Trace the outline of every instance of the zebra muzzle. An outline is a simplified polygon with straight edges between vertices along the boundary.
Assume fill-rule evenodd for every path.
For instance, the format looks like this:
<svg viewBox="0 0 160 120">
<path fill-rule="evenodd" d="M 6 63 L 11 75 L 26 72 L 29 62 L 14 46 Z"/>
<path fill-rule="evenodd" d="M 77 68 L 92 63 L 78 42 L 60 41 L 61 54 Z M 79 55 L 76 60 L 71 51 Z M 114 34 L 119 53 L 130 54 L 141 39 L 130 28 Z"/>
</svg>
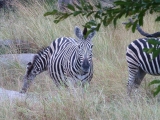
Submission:
<svg viewBox="0 0 160 120">
<path fill-rule="evenodd" d="M 90 64 L 88 60 L 89 59 L 84 59 L 82 64 L 82 68 L 83 72 L 88 72 L 89 68 L 90 68 Z"/>
</svg>

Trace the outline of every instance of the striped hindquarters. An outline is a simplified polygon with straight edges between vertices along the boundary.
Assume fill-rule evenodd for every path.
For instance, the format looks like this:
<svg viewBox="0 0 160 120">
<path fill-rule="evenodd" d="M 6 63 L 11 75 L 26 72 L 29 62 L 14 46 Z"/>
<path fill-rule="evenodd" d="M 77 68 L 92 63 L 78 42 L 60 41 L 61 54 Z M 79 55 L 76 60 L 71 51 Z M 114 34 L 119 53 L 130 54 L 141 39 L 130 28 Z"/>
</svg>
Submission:
<svg viewBox="0 0 160 120">
<path fill-rule="evenodd" d="M 128 64 L 129 69 L 137 69 L 135 68 L 139 67 L 144 71 L 149 74 L 156 75 L 160 74 L 160 64 L 159 66 L 160 60 L 160 56 L 157 57 L 153 59 L 152 54 L 152 53 L 149 54 L 143 51 L 144 48 L 152 48 L 153 46 L 146 41 L 150 38 L 145 38 L 143 39 L 138 39 L 132 42 L 127 48 L 126 57 Z M 156 39 L 154 40 L 160 40 L 158 39 L 154 38 Z"/>
</svg>

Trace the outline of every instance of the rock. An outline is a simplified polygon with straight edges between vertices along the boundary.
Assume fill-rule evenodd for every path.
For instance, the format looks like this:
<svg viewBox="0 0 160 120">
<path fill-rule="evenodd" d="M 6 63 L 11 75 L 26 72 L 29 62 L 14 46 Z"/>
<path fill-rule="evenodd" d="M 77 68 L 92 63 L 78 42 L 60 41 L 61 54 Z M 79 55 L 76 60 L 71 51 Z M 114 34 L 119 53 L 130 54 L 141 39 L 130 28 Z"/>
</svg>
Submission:
<svg viewBox="0 0 160 120">
<path fill-rule="evenodd" d="M 3 89 L 5 88 L 0 88 L 0 104 L 3 102 L 7 102 L 7 104 L 8 104 L 12 103 L 10 104 L 21 101 L 24 102 L 24 101 L 27 102 L 32 103 L 30 102 L 34 103 L 32 102 L 37 103 L 38 103 L 40 99 L 39 95 L 38 95 L 35 93 L 31 93 L 23 94 L 18 91 L 9 90 Z"/>
<path fill-rule="evenodd" d="M 12 102 L 16 100 L 24 100 L 26 98 L 26 94 L 22 94 L 16 91 L 8 90 L 1 88 L 0 89 L 0 102 L 5 102 L 3 101 L 10 100 L 8 101 Z"/>
<path fill-rule="evenodd" d="M 63 12 L 63 11 L 66 12 L 67 12 L 67 6 L 68 4 L 72 4 L 72 5 L 76 4 L 82 6 L 80 4 L 81 0 L 58 0 L 58 9 Z M 101 0 L 96 2 L 100 2 L 101 6 L 104 7 L 113 7 L 113 2 L 116 0 Z M 89 2 L 89 0 L 85 0 L 85 2 Z M 93 3 L 97 4 L 94 0 L 94 3 L 92 0 Z"/>
<path fill-rule="evenodd" d="M 26 66 L 28 62 L 32 62 L 34 55 L 37 55 L 35 54 L 7 54 L 3 55 L 0 55 L 0 64 L 5 64 L 6 65 L 15 63 L 13 62 L 18 62 L 20 65 L 25 66 Z"/>
</svg>

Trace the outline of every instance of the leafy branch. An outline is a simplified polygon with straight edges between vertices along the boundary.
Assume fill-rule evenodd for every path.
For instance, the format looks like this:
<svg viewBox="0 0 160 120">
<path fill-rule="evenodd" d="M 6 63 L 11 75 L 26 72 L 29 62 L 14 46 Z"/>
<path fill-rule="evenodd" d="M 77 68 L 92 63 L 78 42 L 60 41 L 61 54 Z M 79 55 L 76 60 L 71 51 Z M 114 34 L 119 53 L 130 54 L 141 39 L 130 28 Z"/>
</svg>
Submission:
<svg viewBox="0 0 160 120">
<path fill-rule="evenodd" d="M 154 84 L 159 84 L 156 88 L 152 91 L 154 96 L 155 96 L 160 92 L 160 80 L 153 80 L 153 81 L 149 83 L 149 87 L 150 86 Z"/>
<path fill-rule="evenodd" d="M 106 26 L 107 26 L 112 23 L 116 26 L 117 20 L 121 18 L 123 16 L 128 17 L 129 15 L 133 19 L 135 20 L 133 24 L 129 23 L 126 26 L 126 28 L 128 28 L 132 27 L 132 31 L 135 32 L 136 26 L 138 23 L 141 27 L 143 24 L 143 20 L 146 13 L 150 13 L 151 14 L 155 12 L 160 12 L 160 1 L 158 0 L 137 0 L 133 2 L 133 0 L 125 0 L 127 1 L 118 0 L 115 2 L 114 3 L 114 7 L 102 7 L 102 4 L 101 6 L 100 2 L 96 5 L 92 5 L 91 3 L 84 1 L 86 0 L 81 0 L 80 4 L 79 5 L 75 4 L 72 5 L 70 4 L 67 5 L 68 10 L 64 12 L 61 12 L 55 9 L 54 10 L 50 12 L 47 12 L 43 15 L 46 16 L 51 15 L 55 16 L 55 18 L 54 22 L 57 23 L 58 23 L 69 17 L 74 16 L 74 17 L 80 15 L 84 16 L 88 18 L 92 15 L 93 16 L 92 19 L 87 22 L 84 26 L 88 28 L 91 28 L 91 26 L 95 26 L 95 29 L 98 31 L 101 26 L 101 25 Z M 154 20 L 156 21 L 160 21 L 160 16 L 156 16 L 158 17 Z"/>
</svg>

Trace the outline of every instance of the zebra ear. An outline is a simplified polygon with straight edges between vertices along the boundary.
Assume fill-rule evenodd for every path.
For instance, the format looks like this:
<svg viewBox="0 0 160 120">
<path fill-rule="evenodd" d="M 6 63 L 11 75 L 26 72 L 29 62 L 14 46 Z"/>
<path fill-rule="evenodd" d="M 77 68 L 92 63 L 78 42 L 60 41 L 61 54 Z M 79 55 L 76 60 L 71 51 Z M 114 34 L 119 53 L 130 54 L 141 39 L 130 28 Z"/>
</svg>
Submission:
<svg viewBox="0 0 160 120">
<path fill-rule="evenodd" d="M 84 38 L 83 37 L 82 30 L 81 32 L 80 28 L 76 26 L 75 29 L 75 35 L 80 39 Z"/>
<path fill-rule="evenodd" d="M 31 63 L 30 61 L 27 65 L 29 66 L 33 64 Z"/>
<path fill-rule="evenodd" d="M 31 67 L 32 63 L 30 62 L 28 63 L 26 68 L 29 69 Z"/>
<path fill-rule="evenodd" d="M 94 36 L 96 32 L 97 31 L 95 31 L 91 32 L 87 37 L 87 40 L 91 40 Z"/>
</svg>

